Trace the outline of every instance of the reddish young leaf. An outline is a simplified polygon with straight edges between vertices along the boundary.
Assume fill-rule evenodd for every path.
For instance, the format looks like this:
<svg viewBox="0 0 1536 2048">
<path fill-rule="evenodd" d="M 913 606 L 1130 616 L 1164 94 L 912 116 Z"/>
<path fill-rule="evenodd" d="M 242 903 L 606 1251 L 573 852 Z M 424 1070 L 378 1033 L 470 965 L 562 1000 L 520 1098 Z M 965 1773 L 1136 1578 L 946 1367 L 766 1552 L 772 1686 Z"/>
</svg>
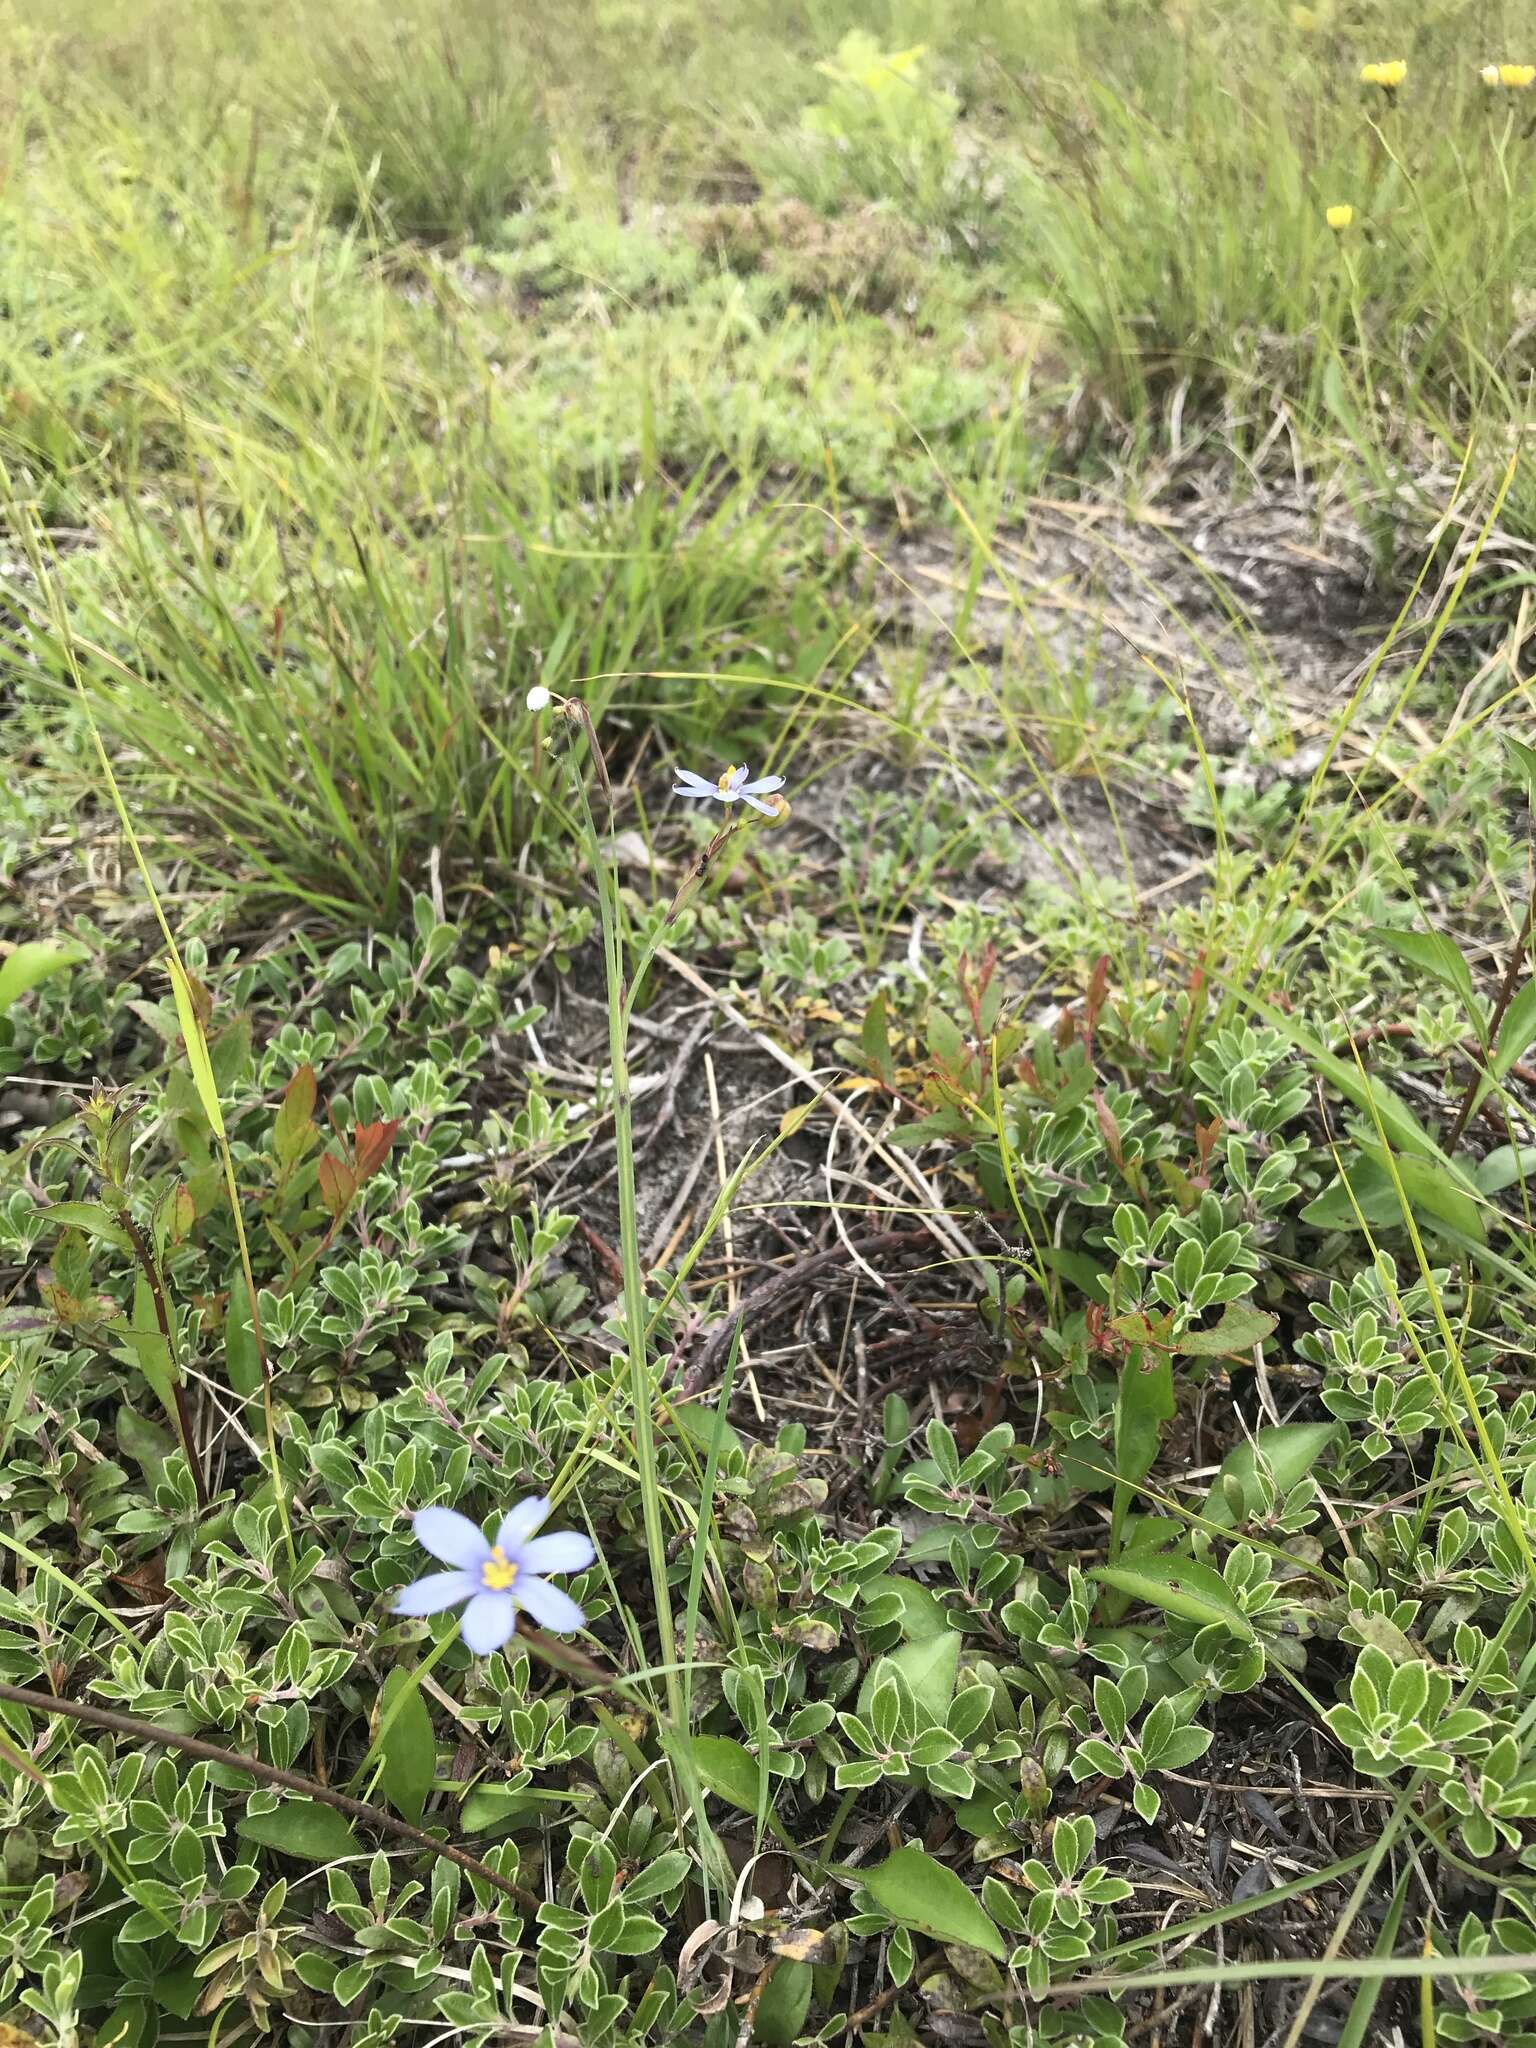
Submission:
<svg viewBox="0 0 1536 2048">
<path fill-rule="evenodd" d="M 1151 1318 L 1139 1309 L 1113 1318 L 1110 1326 L 1128 1346 L 1139 1346 L 1155 1352 L 1169 1351 L 1174 1318 L 1170 1310 Z M 1151 1370 L 1158 1361 L 1151 1358 L 1142 1361 L 1142 1370 Z"/>
<path fill-rule="evenodd" d="M 163 1554 L 156 1554 L 111 1575 L 114 1581 L 125 1588 L 136 1602 L 146 1605 L 164 1605 L 169 1599 L 165 1581 L 165 1563 Z"/>
<path fill-rule="evenodd" d="M 1109 956 L 1104 954 L 1098 957 L 1091 974 L 1084 1001 L 1084 1012 L 1089 1034 L 1095 1029 L 1107 995 L 1108 988 Z"/>
<path fill-rule="evenodd" d="M 1125 1165 L 1120 1127 L 1101 1090 L 1095 1090 L 1093 1096 L 1099 1128 L 1107 1149 L 1117 1169 L 1123 1172 Z"/>
<path fill-rule="evenodd" d="M 339 1218 L 356 1192 L 358 1182 L 352 1166 L 333 1153 L 328 1152 L 321 1157 L 318 1168 L 318 1183 L 321 1197 L 333 1219 Z"/>
<path fill-rule="evenodd" d="M 185 1182 L 179 1182 L 170 1199 L 168 1219 L 168 1234 L 172 1244 L 179 1244 L 186 1239 L 195 1225 L 197 1218 L 196 1204 L 191 1191 Z"/>
<path fill-rule="evenodd" d="M 43 1283 L 39 1290 L 42 1300 L 64 1326 L 68 1328 L 85 1320 L 86 1305 L 82 1300 L 62 1287 L 52 1283 Z"/>
<path fill-rule="evenodd" d="M 287 1167 L 302 1156 L 314 1139 L 315 1127 L 312 1120 L 317 1094 L 317 1081 L 313 1068 L 306 1064 L 296 1070 L 285 1090 L 275 1118 L 273 1140 L 275 1153 L 280 1166 Z"/>
<path fill-rule="evenodd" d="M 1207 1172 L 1213 1149 L 1224 1127 L 1223 1119 L 1216 1113 L 1208 1124 L 1196 1123 L 1195 1128 L 1199 1170 L 1202 1175 Z"/>
<path fill-rule="evenodd" d="M 366 1180 L 382 1166 L 389 1153 L 399 1125 L 398 1118 L 359 1126 L 354 1133 L 354 1168 L 358 1185 Z"/>
<path fill-rule="evenodd" d="M 1089 1345 L 1095 1351 L 1112 1358 L 1120 1357 L 1124 1348 L 1124 1340 L 1112 1321 L 1109 1311 L 1102 1304 L 1090 1302 L 1085 1309 L 1085 1326 Z"/>
<path fill-rule="evenodd" d="M 284 1090 L 278 1115 L 280 1123 L 302 1123 L 313 1115 L 317 1097 L 317 1077 L 312 1067 L 306 1062 L 297 1069 Z"/>
<path fill-rule="evenodd" d="M 997 950 L 994 943 L 989 942 L 979 964 L 973 966 L 968 954 L 963 952 L 958 963 L 958 984 L 970 1013 L 974 1034 L 979 1043 L 986 1035 L 983 1017 L 983 1005 L 996 968 Z"/>
</svg>

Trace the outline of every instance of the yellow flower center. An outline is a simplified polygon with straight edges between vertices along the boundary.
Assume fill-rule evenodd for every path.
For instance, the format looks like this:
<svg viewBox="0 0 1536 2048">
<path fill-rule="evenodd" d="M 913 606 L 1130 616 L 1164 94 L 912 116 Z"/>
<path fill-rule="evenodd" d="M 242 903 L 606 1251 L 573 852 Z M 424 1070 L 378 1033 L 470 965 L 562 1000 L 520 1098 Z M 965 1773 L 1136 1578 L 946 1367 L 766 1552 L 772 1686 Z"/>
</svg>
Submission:
<svg viewBox="0 0 1536 2048">
<path fill-rule="evenodd" d="M 507 1558 L 500 1545 L 493 1547 L 489 1558 L 482 1567 L 482 1585 L 487 1591 L 505 1591 L 511 1588 L 518 1574 L 518 1566 Z"/>
<path fill-rule="evenodd" d="M 734 766 L 730 766 L 721 773 L 717 786 L 720 796 L 728 795 L 731 782 L 737 771 Z"/>
</svg>

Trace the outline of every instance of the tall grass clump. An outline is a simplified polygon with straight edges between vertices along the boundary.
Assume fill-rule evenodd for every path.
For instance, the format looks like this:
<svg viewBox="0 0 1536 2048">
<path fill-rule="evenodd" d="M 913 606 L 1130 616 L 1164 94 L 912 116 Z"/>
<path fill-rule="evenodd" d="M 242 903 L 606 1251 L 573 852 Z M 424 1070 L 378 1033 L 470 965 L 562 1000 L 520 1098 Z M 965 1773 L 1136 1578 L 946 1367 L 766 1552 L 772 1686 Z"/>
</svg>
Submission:
<svg viewBox="0 0 1536 2048">
<path fill-rule="evenodd" d="M 0 321 L 0 443 L 13 484 L 52 522 L 83 529 L 117 497 L 187 510 L 243 584 L 269 545 L 273 517 L 316 527 L 355 508 L 359 475 L 388 500 L 438 494 L 443 426 L 458 398 L 444 364 L 442 314 L 396 289 L 360 234 L 332 229 L 284 140 L 253 106 L 214 105 L 198 113 L 167 84 L 166 104 L 150 112 L 104 76 L 83 75 L 65 95 L 48 51 L 13 73 L 17 131 L 27 138 L 0 198 L 0 293 L 15 317 Z M 455 362 L 454 377 L 472 380 L 474 370 Z"/>
<path fill-rule="evenodd" d="M 704 471 L 686 488 L 615 489 L 589 506 L 530 509 L 488 492 L 427 548 L 401 548 L 398 530 L 376 522 L 326 537 L 309 569 L 281 574 L 264 602 L 242 593 L 221 573 L 218 547 L 191 522 L 159 527 L 123 506 L 106 555 L 65 566 L 81 673 L 103 733 L 123 751 L 123 778 L 211 870 L 239 869 L 259 893 L 301 902 L 343 921 L 390 920 L 432 859 L 505 875 L 558 797 L 520 726 L 529 682 L 581 687 L 596 711 L 620 713 L 636 737 L 640 713 L 681 739 L 712 733 L 727 704 L 746 731 L 771 732 L 781 709 L 826 674 L 843 674 L 858 650 L 829 607 L 798 517 L 753 503 L 746 487 L 717 491 Z M 10 635 L 16 654 L 59 693 L 72 683 L 45 617 L 27 617 Z"/>
<path fill-rule="evenodd" d="M 1277 398 L 1332 431 L 1362 406 L 1381 434 L 1436 402 L 1464 421 L 1515 367 L 1520 281 L 1529 271 L 1536 233 L 1521 197 L 1533 149 L 1515 94 L 1489 94 L 1468 57 L 1479 46 L 1465 8 L 1414 21 L 1406 78 L 1391 90 L 1361 82 L 1362 61 L 1406 35 L 1407 23 L 1379 20 L 1346 35 L 1277 15 L 1245 26 L 1241 47 L 1199 3 L 1182 12 L 1183 36 L 1169 36 L 1163 9 L 1144 7 L 1085 18 L 1059 69 L 1048 61 L 1013 75 L 1040 141 L 1017 188 L 1022 264 L 1051 302 L 1085 380 L 1124 421 L 1146 421 L 1175 390 L 1260 417 L 1260 433 Z"/>
<path fill-rule="evenodd" d="M 322 35 L 318 66 L 332 132 L 327 185 L 340 215 L 375 221 L 386 234 L 435 240 L 487 235 L 547 180 L 549 147 L 528 40 L 529 17 L 490 0 L 469 0 L 469 4 L 350 17 L 344 30 Z"/>
</svg>

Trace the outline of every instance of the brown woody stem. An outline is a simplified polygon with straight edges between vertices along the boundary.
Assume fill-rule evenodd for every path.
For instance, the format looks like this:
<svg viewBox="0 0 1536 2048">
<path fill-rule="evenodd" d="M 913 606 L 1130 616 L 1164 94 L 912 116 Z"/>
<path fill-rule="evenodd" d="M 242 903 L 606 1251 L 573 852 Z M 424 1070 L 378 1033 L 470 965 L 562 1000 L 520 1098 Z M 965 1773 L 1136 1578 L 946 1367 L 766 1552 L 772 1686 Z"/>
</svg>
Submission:
<svg viewBox="0 0 1536 2048">
<path fill-rule="evenodd" d="M 128 1740 L 168 1747 L 200 1760 L 240 1770 L 262 1783 L 300 1793 L 459 1866 L 527 1908 L 537 1903 L 533 1896 L 463 1849 L 443 1841 L 373 1805 L 334 1790 L 300 1775 L 115 1710 L 0 1682 L 0 1699 L 16 1703 L 37 1712 L 71 1719 L 121 1735 Z"/>
</svg>

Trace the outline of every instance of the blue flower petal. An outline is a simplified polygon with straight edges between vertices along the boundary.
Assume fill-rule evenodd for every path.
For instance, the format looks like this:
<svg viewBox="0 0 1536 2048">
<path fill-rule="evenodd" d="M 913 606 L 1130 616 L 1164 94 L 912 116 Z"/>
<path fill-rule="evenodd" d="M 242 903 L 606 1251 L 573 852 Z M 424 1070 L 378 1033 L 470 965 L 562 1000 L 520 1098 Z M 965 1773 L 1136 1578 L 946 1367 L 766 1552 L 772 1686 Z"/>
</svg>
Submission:
<svg viewBox="0 0 1536 2048">
<path fill-rule="evenodd" d="M 554 1572 L 576 1572 L 586 1569 L 594 1560 L 596 1553 L 591 1540 L 584 1534 L 574 1531 L 560 1531 L 534 1537 L 523 1544 L 516 1561 L 522 1569 L 539 1574 Z"/>
<path fill-rule="evenodd" d="M 497 1544 L 509 1558 L 515 1559 L 517 1553 L 549 1514 L 551 1504 L 547 1497 L 533 1496 L 515 1505 L 503 1518 L 497 1533 Z"/>
<path fill-rule="evenodd" d="M 426 1576 L 402 1588 L 392 1604 L 392 1612 L 403 1615 L 422 1616 L 437 1613 L 471 1599 L 479 1589 L 479 1580 L 471 1573 L 460 1569 Z"/>
<path fill-rule="evenodd" d="M 461 1620 L 461 1635 L 467 1647 L 476 1655 L 487 1655 L 504 1645 L 514 1633 L 516 1622 L 516 1609 L 510 1593 L 483 1591 L 470 1600 Z"/>
<path fill-rule="evenodd" d="M 516 1582 L 515 1597 L 517 1604 L 527 1612 L 537 1624 L 552 1631 L 570 1633 L 584 1626 L 585 1617 L 582 1608 L 564 1592 L 538 1577 L 520 1573 Z"/>
<path fill-rule="evenodd" d="M 490 1548 L 481 1530 L 463 1515 L 442 1506 L 421 1509 L 414 1517 L 413 1528 L 416 1538 L 426 1550 L 446 1563 L 477 1574 L 489 1555 Z"/>
</svg>

